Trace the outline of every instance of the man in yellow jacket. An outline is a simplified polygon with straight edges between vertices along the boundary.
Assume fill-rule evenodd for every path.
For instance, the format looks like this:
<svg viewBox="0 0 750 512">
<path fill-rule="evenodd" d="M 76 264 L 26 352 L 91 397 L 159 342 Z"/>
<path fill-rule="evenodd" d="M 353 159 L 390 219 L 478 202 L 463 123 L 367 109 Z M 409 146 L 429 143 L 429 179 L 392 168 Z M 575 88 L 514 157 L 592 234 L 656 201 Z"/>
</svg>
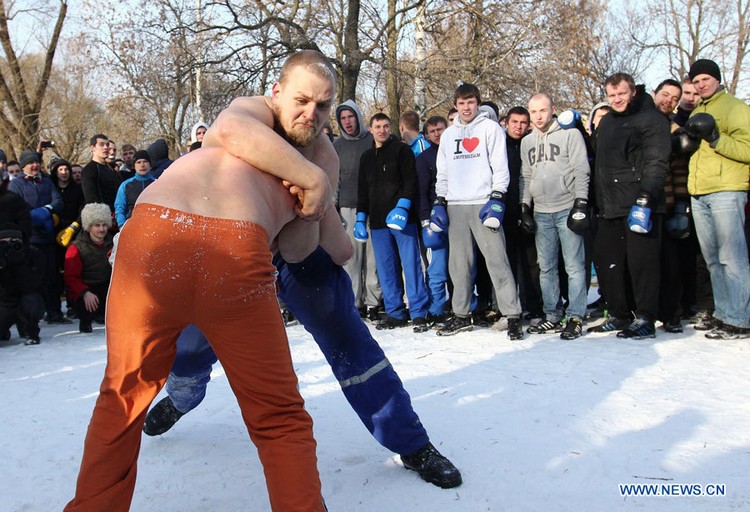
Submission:
<svg viewBox="0 0 750 512">
<path fill-rule="evenodd" d="M 688 190 L 692 197 L 693 216 L 700 245 L 710 273 L 715 302 L 714 329 L 705 334 L 708 339 L 741 339 L 750 337 L 750 265 L 748 261 L 748 251 L 744 234 L 745 208 L 748 198 L 750 172 L 750 106 L 726 92 L 721 82 L 721 73 L 717 64 L 712 60 L 700 59 L 692 64 L 689 75 L 703 102 L 694 109 L 685 127 L 688 132 L 702 140 L 699 148 L 689 161 Z"/>
</svg>

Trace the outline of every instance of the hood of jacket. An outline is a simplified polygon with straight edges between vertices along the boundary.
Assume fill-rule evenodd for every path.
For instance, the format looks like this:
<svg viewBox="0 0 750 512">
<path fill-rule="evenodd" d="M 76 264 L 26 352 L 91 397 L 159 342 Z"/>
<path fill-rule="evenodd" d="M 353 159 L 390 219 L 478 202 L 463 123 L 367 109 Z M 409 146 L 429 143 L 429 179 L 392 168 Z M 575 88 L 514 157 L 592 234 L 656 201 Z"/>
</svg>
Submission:
<svg viewBox="0 0 750 512">
<path fill-rule="evenodd" d="M 486 112 L 479 111 L 478 115 L 470 122 L 467 124 L 463 124 L 460 120 L 460 116 L 456 116 L 454 120 L 453 125 L 457 126 L 461 131 L 462 136 L 467 137 L 474 131 L 474 129 L 482 123 L 488 122 L 492 122 L 492 121 Z"/>
<path fill-rule="evenodd" d="M 347 140 L 359 140 L 365 137 L 369 134 L 362 115 L 359 108 L 353 100 L 347 100 L 336 108 L 336 119 L 341 137 Z M 357 118 L 358 128 L 358 132 L 353 136 L 346 133 L 341 124 L 340 119 L 340 115 L 343 110 L 349 110 L 353 112 Z"/>
<path fill-rule="evenodd" d="M 635 114 L 645 109 L 656 109 L 655 104 L 650 94 L 647 93 L 644 84 L 640 84 L 636 86 L 636 94 L 630 102 L 624 112 L 617 112 L 613 110 L 609 113 L 618 116 L 626 116 Z"/>
<path fill-rule="evenodd" d="M 163 161 L 168 159 L 168 152 L 169 154 L 168 146 L 165 139 L 162 138 L 157 140 L 147 147 L 147 151 L 149 155 L 152 162 L 152 168 L 156 167 Z"/>
<path fill-rule="evenodd" d="M 198 128 L 202 127 L 208 130 L 209 126 L 204 122 L 200 121 L 193 125 L 191 129 L 190 140 L 191 144 L 197 142 L 197 132 Z"/>
<path fill-rule="evenodd" d="M 606 107 L 611 110 L 610 104 L 606 101 L 601 101 L 593 106 L 589 113 L 588 120 L 589 133 L 594 133 L 594 128 L 593 124 L 594 114 L 600 109 Z"/>
</svg>

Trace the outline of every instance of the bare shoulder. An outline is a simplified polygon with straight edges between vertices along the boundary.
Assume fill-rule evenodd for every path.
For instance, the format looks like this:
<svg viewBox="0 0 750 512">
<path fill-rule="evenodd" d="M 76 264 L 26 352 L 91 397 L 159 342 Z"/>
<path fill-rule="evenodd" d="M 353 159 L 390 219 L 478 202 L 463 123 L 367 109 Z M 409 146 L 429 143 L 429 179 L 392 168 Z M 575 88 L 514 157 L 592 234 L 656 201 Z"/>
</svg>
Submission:
<svg viewBox="0 0 750 512">
<path fill-rule="evenodd" d="M 273 126 L 273 111 L 271 105 L 270 98 L 263 96 L 245 96 L 235 98 L 225 110 L 220 113 L 217 121 L 231 116 L 250 117 L 261 120 L 269 126 Z"/>
<path fill-rule="evenodd" d="M 321 133 L 316 140 L 315 145 L 314 155 L 311 160 L 326 172 L 330 180 L 334 183 L 338 183 L 339 167 L 339 156 L 327 135 Z"/>
</svg>

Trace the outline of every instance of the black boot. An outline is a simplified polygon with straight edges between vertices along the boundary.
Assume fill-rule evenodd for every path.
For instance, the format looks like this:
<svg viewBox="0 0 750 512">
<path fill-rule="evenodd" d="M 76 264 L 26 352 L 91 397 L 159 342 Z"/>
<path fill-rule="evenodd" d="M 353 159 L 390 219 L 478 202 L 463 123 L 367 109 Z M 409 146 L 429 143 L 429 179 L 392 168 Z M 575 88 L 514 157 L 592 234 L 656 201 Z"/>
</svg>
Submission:
<svg viewBox="0 0 750 512">
<path fill-rule="evenodd" d="M 171 399 L 167 396 L 154 406 L 149 412 L 144 423 L 143 432 L 150 436 L 160 435 L 168 431 L 184 414 L 176 409 Z"/>
<path fill-rule="evenodd" d="M 400 455 L 405 468 L 416 471 L 422 479 L 437 486 L 445 489 L 457 487 L 462 484 L 462 478 L 458 469 L 430 443 L 428 443 L 412 455 Z"/>
<path fill-rule="evenodd" d="M 507 335 L 508 339 L 513 340 L 522 340 L 524 336 L 521 319 L 519 318 L 508 318 L 508 328 Z"/>
</svg>

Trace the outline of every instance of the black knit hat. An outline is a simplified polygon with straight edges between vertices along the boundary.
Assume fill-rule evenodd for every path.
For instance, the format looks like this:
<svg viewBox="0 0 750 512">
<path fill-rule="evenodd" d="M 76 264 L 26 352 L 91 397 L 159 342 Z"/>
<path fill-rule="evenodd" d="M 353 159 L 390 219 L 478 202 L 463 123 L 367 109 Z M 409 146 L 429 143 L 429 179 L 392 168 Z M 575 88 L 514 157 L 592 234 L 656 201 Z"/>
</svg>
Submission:
<svg viewBox="0 0 750 512">
<path fill-rule="evenodd" d="M 56 175 L 56 172 L 60 166 L 67 166 L 69 171 L 70 171 L 72 166 L 71 165 L 67 160 L 60 158 L 58 158 L 52 162 L 50 166 L 50 173 L 52 176 Z"/>
<path fill-rule="evenodd" d="M 137 162 L 139 160 L 144 159 L 148 161 L 150 165 L 151 163 L 151 159 L 149 154 L 148 151 L 144 150 L 140 150 L 135 152 L 133 159 L 133 163 Z"/>
<path fill-rule="evenodd" d="M 692 64 L 688 74 L 692 81 L 697 76 L 703 74 L 707 74 L 715 78 L 721 83 L 721 74 L 720 69 L 716 62 L 708 59 L 699 59 Z"/>
</svg>

